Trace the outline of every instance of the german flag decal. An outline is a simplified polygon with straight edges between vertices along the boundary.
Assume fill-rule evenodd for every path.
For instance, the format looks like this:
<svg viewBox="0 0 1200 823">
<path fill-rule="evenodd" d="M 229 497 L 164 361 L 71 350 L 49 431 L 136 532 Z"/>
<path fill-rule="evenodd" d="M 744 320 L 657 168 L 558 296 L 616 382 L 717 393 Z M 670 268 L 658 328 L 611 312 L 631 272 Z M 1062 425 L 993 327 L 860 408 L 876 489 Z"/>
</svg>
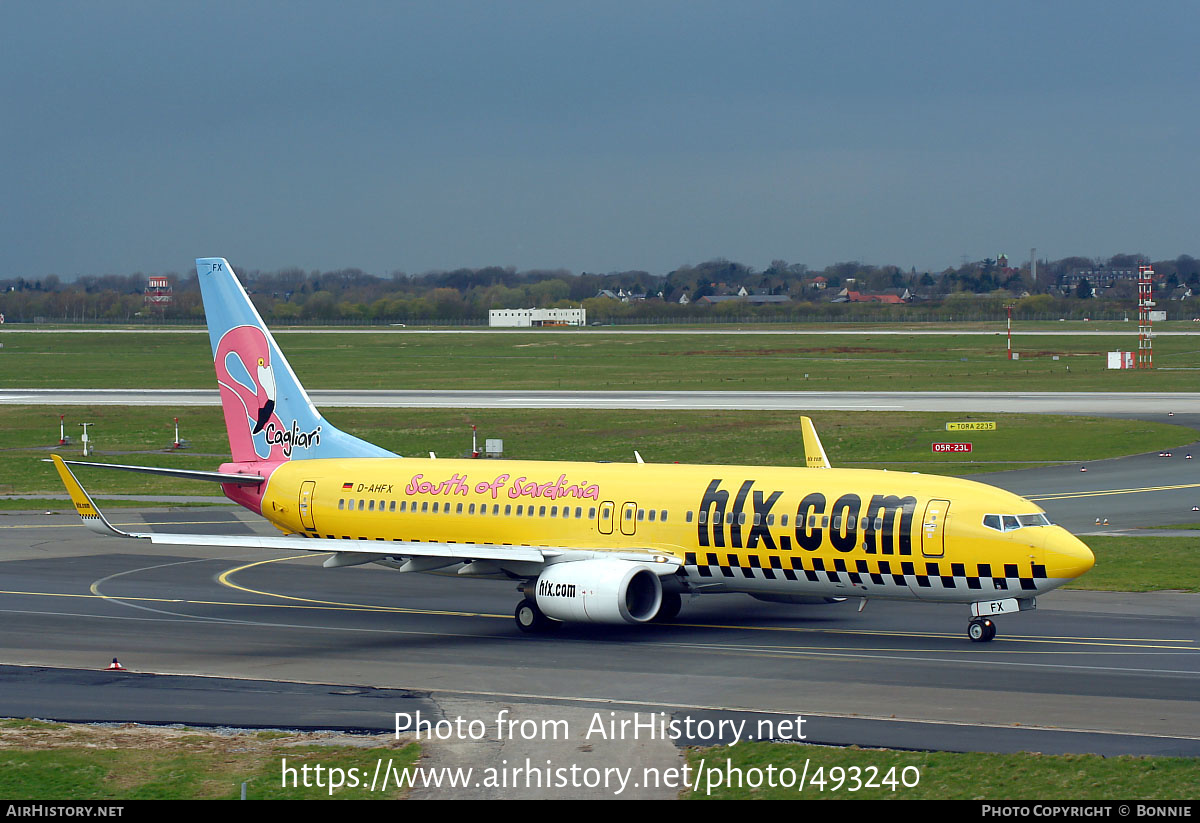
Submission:
<svg viewBox="0 0 1200 823">
<path fill-rule="evenodd" d="M 348 482 L 344 483 L 342 488 L 344 491 L 347 490 L 352 490 L 354 484 L 351 482 Z"/>
</svg>

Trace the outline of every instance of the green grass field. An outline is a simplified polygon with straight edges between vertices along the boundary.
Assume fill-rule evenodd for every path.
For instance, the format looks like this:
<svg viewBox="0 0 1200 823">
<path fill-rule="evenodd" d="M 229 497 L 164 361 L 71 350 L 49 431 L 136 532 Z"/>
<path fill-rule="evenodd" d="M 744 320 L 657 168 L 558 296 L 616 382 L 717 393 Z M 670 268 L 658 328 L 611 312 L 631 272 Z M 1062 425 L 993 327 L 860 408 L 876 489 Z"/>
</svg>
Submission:
<svg viewBox="0 0 1200 823">
<path fill-rule="evenodd" d="M 693 771 L 710 771 L 711 781 L 699 776 L 701 789 L 685 795 L 691 799 L 829 799 L 1102 800 L 1185 800 L 1200 796 L 1200 769 L 1195 758 L 1102 757 L 1089 755 L 1068 755 L 907 752 L 763 743 L 740 743 L 736 746 L 690 750 L 687 757 Z M 869 787 L 866 783 L 884 784 L 890 774 L 896 786 Z M 807 777 L 803 792 L 795 789 L 801 775 Z M 777 785 L 774 789 L 765 785 L 772 774 Z"/>
<path fill-rule="evenodd" d="M 482 436 L 502 438 L 509 458 L 632 462 L 635 447 L 648 461 L 761 465 L 804 465 L 804 455 L 796 415 L 789 412 L 660 412 L 600 410 L 488 410 L 332 409 L 333 422 L 349 431 L 401 454 L 424 456 L 431 450 L 443 457 L 462 456 L 469 448 L 470 423 L 478 424 Z M 1080 418 L 1039 415 L 954 415 L 955 419 L 997 419 L 997 431 L 970 433 L 976 449 L 969 456 L 933 455 L 929 443 L 948 439 L 944 413 L 823 412 L 812 414 L 833 465 L 960 475 L 1016 467 L 1032 461 L 1079 461 L 1170 448 L 1195 440 L 1195 431 L 1184 427 L 1106 418 Z M 91 460 L 211 470 L 227 457 L 223 419 L 217 408 L 188 409 L 182 417 L 193 448 L 178 453 L 161 450 L 174 436 L 168 412 L 158 408 L 72 407 L 72 415 L 97 423 L 92 432 L 100 452 Z M 1200 540 L 1183 535 L 1178 538 L 1087 538 L 1097 556 L 1097 566 L 1073 588 L 1147 591 L 1166 588 L 1200 591 Z M 57 500 L 0 500 L 0 510 L 72 509 L 55 471 L 45 460 L 52 449 L 44 444 L 57 434 L 57 416 L 40 407 L 0 406 L 0 425 L 10 444 L 0 460 L 0 494 L 45 492 L 60 495 Z M 77 469 L 77 475 L 92 494 L 197 495 L 224 502 L 217 485 L 101 469 Z M 78 449 L 60 449 L 67 457 L 78 456 Z"/>
<path fill-rule="evenodd" d="M 308 765 L 311 779 L 316 765 L 361 774 L 363 770 L 373 774 L 377 759 L 400 770 L 415 764 L 420 754 L 417 744 L 398 745 L 384 739 L 369 746 L 324 744 L 320 735 L 272 732 L 243 732 L 229 735 L 210 731 L 122 726 L 82 726 L 22 720 L 0 720 L 0 796 L 12 801 L 188 799 L 239 799 L 243 781 L 247 784 L 247 799 L 330 799 L 330 790 L 314 785 L 304 786 L 303 766 Z M 393 799 L 405 796 L 406 791 L 374 792 L 361 786 L 347 786 L 332 793 L 336 799 Z M 296 771 L 297 779 L 284 786 L 283 760 Z"/>
<path fill-rule="evenodd" d="M 1006 360 L 1004 336 L 825 335 L 821 336 L 612 334 L 588 330 L 491 334 L 285 333 L 277 341 L 308 389 L 491 389 L 819 390 L 1066 391 L 1193 391 L 1200 366 L 1200 337 L 1166 337 L 1155 340 L 1155 371 L 1110 371 L 1106 367 L 1105 351 L 1137 349 L 1135 329 L 1128 338 L 1028 335 L 1018 338 L 1019 361 Z M 5 333 L 0 336 L 0 387 L 212 388 L 215 384 L 208 335 L 179 333 Z"/>
<path fill-rule="evenodd" d="M 828 390 L 1193 391 L 1200 364 L 1200 339 L 1158 338 L 1153 372 L 1107 371 L 1104 351 L 1137 348 L 1135 339 L 1017 335 L 1018 362 L 1004 359 L 1004 337 L 924 337 L 827 335 L 822 337 L 621 335 L 590 331 L 490 335 L 376 334 L 280 334 L 279 343 L 309 389 L 443 388 Z M 331 423 L 403 455 L 460 456 L 468 449 L 472 422 L 484 437 L 500 437 L 510 458 L 632 461 L 635 447 L 649 461 L 804 465 L 797 415 L 784 412 L 662 412 L 654 411 L 329 409 Z M 1200 796 L 1197 760 L 868 751 L 773 744 L 741 744 L 732 748 L 689 752 L 690 763 L 722 768 L 726 759 L 743 770 L 822 768 L 826 791 L 740 788 L 717 794 L 729 798 L 833 798 L 1174 799 Z M 256 735 L 234 748 L 197 732 L 163 747 L 132 743 L 104 749 L 71 727 L 57 727 L 58 742 L 37 741 L 41 725 L 0 724 L 0 795 L 15 800 L 236 796 L 242 780 L 250 781 L 250 797 L 316 798 L 329 796 L 321 789 L 285 792 L 278 786 L 281 757 L 362 770 L 380 757 L 416 759 L 416 750 L 321 747 Z M 1181 446 L 1197 439 L 1193 429 L 1105 418 L 1011 415 L 821 412 L 812 414 L 833 465 L 961 474 L 1053 462 L 1085 461 Z M 0 387 L 213 388 L 209 338 L 199 334 L 8 334 L 0 334 Z M 67 407 L 69 433 L 77 438 L 81 419 L 95 422 L 96 461 L 211 469 L 226 458 L 228 449 L 219 408 Z M 1098 565 L 1071 588 L 1140 590 L 1171 588 L 1200 591 L 1200 539 L 1180 538 L 1088 538 Z M 57 437 L 58 409 L 0 405 L 0 492 L 63 492 L 47 457 Z M 79 477 L 95 493 L 220 495 L 214 485 L 87 469 Z M 834 791 L 834 769 L 848 779 L 853 769 L 919 769 L 917 787 L 849 792 L 845 782 Z M 943 425 L 949 420 L 996 419 L 999 430 L 952 437 Z M 166 454 L 173 416 L 180 416 L 191 450 Z M 962 456 L 931 454 L 930 442 L 971 440 L 974 451 Z"/>
<path fill-rule="evenodd" d="M 797 413 L 744 411 L 496 410 L 332 409 L 327 413 L 332 424 L 402 455 L 458 457 L 470 451 L 470 424 L 478 424 L 480 438 L 502 438 L 507 458 L 631 462 L 636 448 L 648 462 L 669 462 L 799 466 L 805 463 Z M 926 413 L 816 412 L 811 415 L 834 466 L 920 471 L 957 475 L 1048 462 L 1074 462 L 1179 447 L 1196 439 L 1196 431 L 1183 427 L 1108 418 L 1081 418 L 1044 415 L 978 415 Z M 229 454 L 221 411 L 217 408 L 68 407 L 67 427 L 78 434 L 78 421 L 92 421 L 93 461 L 214 470 Z M 58 437 L 58 409 L 0 405 L 0 429 L 6 436 L 0 456 L 0 493 L 59 492 L 62 488 L 47 458 Z M 215 485 L 124 472 L 85 470 L 79 477 L 95 493 L 220 495 Z M 944 431 L 950 420 L 996 419 L 998 430 L 961 435 Z M 974 451 L 962 455 L 932 454 L 931 442 L 973 442 Z M 177 413 L 191 448 L 177 452 L 163 451 L 173 438 L 173 418 Z M 56 450 L 68 458 L 82 458 L 79 447 Z"/>
<path fill-rule="evenodd" d="M 1195 592 L 1200 591 L 1200 537 L 1187 536 L 1173 537 L 1134 537 L 1088 536 L 1084 540 L 1096 556 L 1095 566 L 1083 576 L 1064 588 L 1107 591 L 1147 591 L 1168 589 Z"/>
</svg>

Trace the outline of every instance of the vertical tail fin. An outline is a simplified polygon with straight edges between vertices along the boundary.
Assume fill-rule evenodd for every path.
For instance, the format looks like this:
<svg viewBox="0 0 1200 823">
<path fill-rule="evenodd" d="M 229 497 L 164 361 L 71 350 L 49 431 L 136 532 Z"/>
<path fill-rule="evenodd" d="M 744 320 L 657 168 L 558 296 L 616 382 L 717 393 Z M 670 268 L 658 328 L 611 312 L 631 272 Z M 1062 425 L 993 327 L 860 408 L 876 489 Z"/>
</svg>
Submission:
<svg viewBox="0 0 1200 823">
<path fill-rule="evenodd" d="M 384 457 L 396 455 L 345 433 L 328 424 L 314 406 L 225 258 L 198 258 L 196 263 L 232 456 L 235 462 L 272 461 L 328 457 Z"/>
</svg>

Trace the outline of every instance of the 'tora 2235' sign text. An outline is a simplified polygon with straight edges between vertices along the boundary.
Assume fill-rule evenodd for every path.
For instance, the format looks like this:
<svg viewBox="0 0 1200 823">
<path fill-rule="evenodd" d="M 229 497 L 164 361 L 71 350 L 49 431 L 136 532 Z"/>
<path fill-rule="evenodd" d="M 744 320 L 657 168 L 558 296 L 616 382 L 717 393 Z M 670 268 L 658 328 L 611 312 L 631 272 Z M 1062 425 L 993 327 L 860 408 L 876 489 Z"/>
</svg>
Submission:
<svg viewBox="0 0 1200 823">
<path fill-rule="evenodd" d="M 998 425 L 993 421 L 965 421 L 963 422 L 947 422 L 945 425 L 946 431 L 995 431 Z"/>
</svg>

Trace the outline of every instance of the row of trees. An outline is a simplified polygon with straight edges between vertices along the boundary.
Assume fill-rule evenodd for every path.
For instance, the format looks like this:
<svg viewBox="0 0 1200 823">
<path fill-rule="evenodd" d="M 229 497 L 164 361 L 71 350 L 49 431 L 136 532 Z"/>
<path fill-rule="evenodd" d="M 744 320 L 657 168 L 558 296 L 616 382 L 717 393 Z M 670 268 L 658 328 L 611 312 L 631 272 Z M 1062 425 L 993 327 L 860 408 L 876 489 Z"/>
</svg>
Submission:
<svg viewBox="0 0 1200 823">
<path fill-rule="evenodd" d="M 1133 268 L 1143 259 L 1140 255 L 1116 255 L 1104 261 L 1077 257 L 1038 262 L 1036 281 L 1028 265 L 1004 268 L 991 258 L 935 273 L 852 262 L 837 263 L 818 271 L 776 259 L 763 272 L 723 259 L 683 266 L 662 277 L 638 270 L 603 274 L 490 267 L 408 275 L 400 271 L 381 277 L 353 269 L 324 272 L 295 269 L 241 272 L 262 316 L 274 323 L 371 323 L 436 321 L 485 324 L 489 309 L 584 305 L 591 320 L 741 318 L 758 319 L 879 318 L 925 319 L 1002 316 L 1006 305 L 1014 304 L 1016 317 L 1092 316 L 1129 310 L 1136 299 L 1136 287 L 1110 289 L 1109 300 L 1081 300 L 1084 290 L 1064 292 L 1059 286 L 1067 272 L 1091 268 Z M 174 286 L 173 302 L 163 310 L 146 307 L 142 295 L 148 276 L 137 273 L 130 275 L 84 276 L 69 282 L 53 275 L 36 280 L 19 277 L 0 281 L 0 310 L 9 322 L 66 321 L 133 322 L 139 320 L 200 321 L 204 314 L 195 274 L 167 273 Z M 845 285 L 866 293 L 902 288 L 922 297 L 917 305 L 831 304 L 828 299 Z M 1152 264 L 1168 284 L 1190 284 L 1200 296 L 1200 260 L 1184 255 Z M 753 306 L 742 303 L 696 304 L 702 296 L 730 293 L 742 286 L 752 293 L 790 296 L 793 302 Z M 631 297 L 627 302 L 598 296 L 603 290 Z"/>
</svg>

